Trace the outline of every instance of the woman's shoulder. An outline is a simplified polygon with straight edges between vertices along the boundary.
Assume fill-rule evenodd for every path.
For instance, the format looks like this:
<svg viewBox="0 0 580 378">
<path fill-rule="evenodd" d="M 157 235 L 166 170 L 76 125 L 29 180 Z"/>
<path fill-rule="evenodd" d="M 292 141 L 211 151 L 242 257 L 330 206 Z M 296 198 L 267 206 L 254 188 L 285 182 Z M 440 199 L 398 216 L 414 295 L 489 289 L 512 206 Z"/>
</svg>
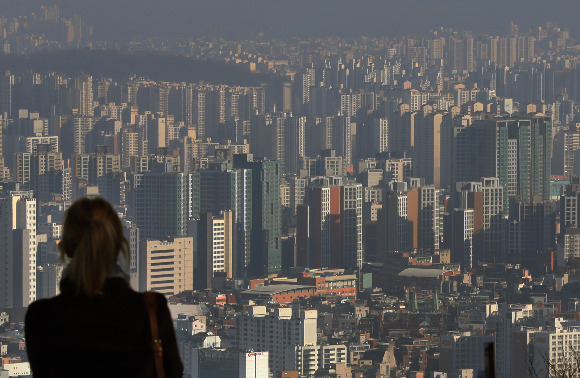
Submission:
<svg viewBox="0 0 580 378">
<path fill-rule="evenodd" d="M 58 305 L 58 304 L 62 299 L 62 295 L 59 294 L 59 295 L 49 298 L 38 299 L 29 304 L 27 312 L 45 311 L 53 307 Z"/>
<path fill-rule="evenodd" d="M 52 298 L 39 299 L 29 304 L 26 312 L 25 319 L 26 323 L 42 321 L 50 321 L 49 319 L 52 313 L 60 307 L 58 303 L 62 300 L 60 295 Z"/>
</svg>

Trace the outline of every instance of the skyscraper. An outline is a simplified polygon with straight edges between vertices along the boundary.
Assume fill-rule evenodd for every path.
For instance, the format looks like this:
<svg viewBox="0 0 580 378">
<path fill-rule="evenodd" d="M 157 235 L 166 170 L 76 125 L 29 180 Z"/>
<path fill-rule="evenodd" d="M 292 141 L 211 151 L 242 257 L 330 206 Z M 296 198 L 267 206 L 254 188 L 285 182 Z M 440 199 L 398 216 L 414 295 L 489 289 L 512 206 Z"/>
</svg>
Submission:
<svg viewBox="0 0 580 378">
<path fill-rule="evenodd" d="M 36 299 L 36 267 L 37 263 L 36 224 L 36 200 L 31 192 L 17 192 L 0 199 L 0 212 L 3 216 L 0 219 L 0 270 L 2 277 L 0 281 L 0 307 L 25 307 Z"/>
<path fill-rule="evenodd" d="M 297 254 L 296 258 L 298 266 L 304 267 L 315 268 L 340 267 L 336 265 L 341 259 L 344 249 L 344 231 L 342 198 L 343 198 L 343 188 L 339 186 L 321 185 L 315 185 L 307 188 L 306 204 L 300 205 L 297 211 L 297 225 L 296 236 Z"/>
<path fill-rule="evenodd" d="M 244 277 L 250 260 L 252 220 L 252 169 L 233 169 L 230 162 L 212 164 L 208 169 L 199 170 L 191 174 L 192 198 L 189 218 L 200 218 L 202 213 L 211 213 L 218 214 L 222 211 L 230 210 L 233 212 L 236 238 L 235 247 L 236 253 L 233 277 Z"/>
<path fill-rule="evenodd" d="M 403 190 L 393 190 L 386 193 L 383 203 L 383 208 L 379 210 L 377 214 L 378 228 L 378 243 L 379 253 L 383 253 L 387 251 L 405 251 L 409 249 L 410 241 L 408 231 L 409 231 L 408 218 L 408 194 Z"/>
<path fill-rule="evenodd" d="M 506 241 L 507 235 L 505 228 L 507 224 L 507 210 L 504 212 L 503 203 L 503 187 L 499 183 L 499 179 L 495 178 L 483 178 L 479 182 L 459 182 L 455 184 L 455 188 L 452 192 L 452 204 L 456 209 L 461 209 L 465 210 L 469 209 L 473 210 L 473 244 L 472 248 L 473 262 L 475 265 L 479 260 L 486 261 L 491 261 L 504 258 L 504 253 L 507 247 Z M 455 227 L 449 222 L 449 231 L 450 243 L 453 242 Z M 447 243 L 447 246 L 451 248 L 451 244 Z M 446 238 L 448 232 L 446 229 Z"/>
<path fill-rule="evenodd" d="M 362 219 L 363 191 L 362 184 L 344 184 L 343 205 L 344 213 L 343 217 L 344 221 L 344 253 L 338 263 L 343 267 L 356 268 L 362 267 L 363 255 L 362 230 Z"/>
<path fill-rule="evenodd" d="M 439 202 L 440 190 L 431 185 L 423 185 L 422 180 L 414 179 L 410 179 L 410 189 L 407 194 L 407 210 L 409 223 L 408 230 L 410 241 L 409 248 L 425 250 L 426 251 L 435 251 L 439 249 L 440 237 L 440 215 Z"/>
<path fill-rule="evenodd" d="M 284 170 L 287 173 L 292 173 L 296 174 L 299 172 L 301 159 L 305 156 L 305 131 L 306 117 L 290 117 L 286 119 L 284 145 L 285 143 Z"/>
<path fill-rule="evenodd" d="M 227 210 L 220 214 L 206 213 L 201 214 L 199 221 L 195 221 L 196 254 L 195 271 L 195 288 L 201 290 L 212 287 L 212 280 L 218 272 L 225 273 L 229 278 L 233 277 L 236 264 L 235 241 L 236 237 L 235 232 L 235 219 L 231 210 Z"/>
<path fill-rule="evenodd" d="M 236 154 L 234 158 L 234 168 L 252 169 L 252 203 L 253 207 L 252 214 L 251 247 L 248 276 L 262 276 L 281 271 L 281 202 L 280 198 L 281 168 L 279 161 L 261 160 L 254 160 L 253 154 Z"/>
<path fill-rule="evenodd" d="M 149 172 L 133 174 L 132 179 L 130 214 L 140 231 L 141 239 L 152 239 L 163 240 L 169 237 L 175 237 L 184 236 L 187 231 L 187 185 L 186 175 L 182 173 L 158 173 Z"/>
<path fill-rule="evenodd" d="M 473 246 L 474 226 L 474 209 L 463 209 L 455 208 L 450 216 L 450 225 L 449 229 L 451 232 L 451 254 L 452 262 L 456 262 L 461 264 L 464 270 L 470 271 L 474 264 L 474 250 Z"/>
<path fill-rule="evenodd" d="M 72 90 L 72 108 L 78 110 L 78 114 L 82 116 L 94 116 L 93 87 L 93 80 L 92 76 L 88 75 L 80 75 L 74 79 L 74 86 Z"/>
<path fill-rule="evenodd" d="M 449 159 L 449 151 L 451 147 L 451 138 L 452 132 L 448 114 L 436 113 L 431 112 L 423 117 L 419 120 L 417 133 L 415 137 L 417 149 L 416 152 L 416 171 L 419 177 L 424 177 L 427 184 L 432 184 L 438 188 L 447 188 L 451 183 L 451 165 Z"/>
<path fill-rule="evenodd" d="M 550 199 L 550 178 L 552 135 L 552 127 L 550 118 L 543 116 L 534 117 L 497 119 L 476 121 L 473 125 L 463 129 L 461 133 L 462 137 L 456 141 L 455 149 L 459 150 L 470 151 L 470 155 L 456 155 L 453 159 L 467 159 L 462 161 L 456 161 L 454 167 L 463 167 L 461 171 L 469 176 L 466 181 L 475 181 L 482 177 L 497 177 L 504 188 L 504 209 L 508 209 L 508 196 L 520 195 L 523 202 L 530 202 L 534 196 L 539 196 L 545 199 Z M 457 143 L 464 143 L 459 147 Z"/>
</svg>

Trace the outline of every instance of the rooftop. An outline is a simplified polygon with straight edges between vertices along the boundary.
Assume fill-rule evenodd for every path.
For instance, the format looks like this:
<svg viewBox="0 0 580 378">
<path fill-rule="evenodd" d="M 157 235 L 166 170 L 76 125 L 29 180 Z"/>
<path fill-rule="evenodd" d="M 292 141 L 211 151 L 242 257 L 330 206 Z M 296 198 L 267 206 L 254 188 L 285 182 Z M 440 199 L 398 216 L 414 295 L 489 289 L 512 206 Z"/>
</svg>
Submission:
<svg viewBox="0 0 580 378">
<path fill-rule="evenodd" d="M 431 278 L 435 278 L 444 274 L 447 270 L 442 269 L 424 268 L 406 268 L 397 275 L 403 277 L 416 277 Z"/>
<path fill-rule="evenodd" d="M 260 295 L 258 294 L 269 295 L 273 295 L 281 293 L 290 292 L 294 290 L 299 290 L 301 291 L 305 289 L 310 289 L 314 290 L 316 288 L 313 286 L 302 285 L 284 284 L 276 284 L 274 285 L 260 286 L 253 289 L 247 290 L 242 292 L 241 294 L 253 294 Z"/>
</svg>

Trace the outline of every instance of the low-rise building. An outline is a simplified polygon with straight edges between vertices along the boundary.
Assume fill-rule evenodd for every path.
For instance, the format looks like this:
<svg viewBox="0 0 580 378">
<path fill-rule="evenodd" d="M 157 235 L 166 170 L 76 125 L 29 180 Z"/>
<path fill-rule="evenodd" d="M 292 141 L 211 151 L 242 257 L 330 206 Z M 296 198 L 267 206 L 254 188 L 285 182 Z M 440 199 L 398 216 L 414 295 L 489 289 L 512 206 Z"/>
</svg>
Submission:
<svg viewBox="0 0 580 378">
<path fill-rule="evenodd" d="M 319 369 L 329 369 L 337 364 L 343 364 L 347 363 L 347 347 L 344 345 L 309 345 L 305 346 L 296 346 L 287 348 L 286 353 L 285 370 L 297 370 L 301 376 L 314 376 Z"/>
</svg>

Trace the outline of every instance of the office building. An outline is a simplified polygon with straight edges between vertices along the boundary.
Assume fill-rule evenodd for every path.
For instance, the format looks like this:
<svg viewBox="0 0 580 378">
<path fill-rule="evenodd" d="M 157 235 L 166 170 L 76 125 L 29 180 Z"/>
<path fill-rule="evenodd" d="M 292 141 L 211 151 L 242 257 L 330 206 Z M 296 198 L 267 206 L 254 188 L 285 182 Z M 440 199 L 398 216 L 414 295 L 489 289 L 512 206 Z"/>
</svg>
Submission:
<svg viewBox="0 0 580 378">
<path fill-rule="evenodd" d="M 186 291 L 193 290 L 194 268 L 194 237 L 176 237 L 166 240 L 144 240 L 140 242 L 138 258 L 138 269 L 139 291 L 154 291 L 168 295 L 174 295 Z"/>
</svg>

